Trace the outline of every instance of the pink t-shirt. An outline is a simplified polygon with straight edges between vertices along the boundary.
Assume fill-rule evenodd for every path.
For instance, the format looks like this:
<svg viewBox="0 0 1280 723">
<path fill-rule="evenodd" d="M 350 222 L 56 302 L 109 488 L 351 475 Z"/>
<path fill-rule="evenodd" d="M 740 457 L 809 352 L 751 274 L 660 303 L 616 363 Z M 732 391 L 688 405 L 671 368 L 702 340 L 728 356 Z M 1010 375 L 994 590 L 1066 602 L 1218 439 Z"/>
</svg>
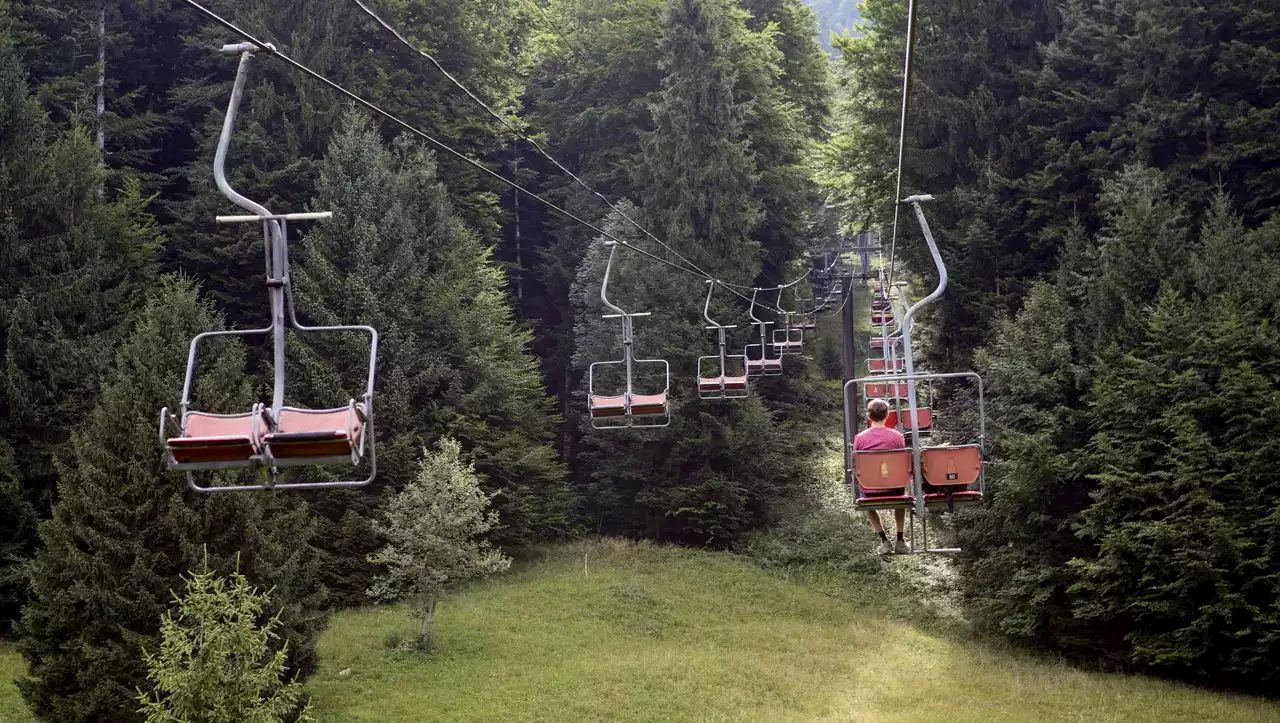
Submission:
<svg viewBox="0 0 1280 723">
<path fill-rule="evenodd" d="M 893 450 L 906 448 L 904 435 L 896 430 L 885 427 L 871 427 L 855 435 L 854 449 L 860 451 L 883 450 Z"/>
</svg>

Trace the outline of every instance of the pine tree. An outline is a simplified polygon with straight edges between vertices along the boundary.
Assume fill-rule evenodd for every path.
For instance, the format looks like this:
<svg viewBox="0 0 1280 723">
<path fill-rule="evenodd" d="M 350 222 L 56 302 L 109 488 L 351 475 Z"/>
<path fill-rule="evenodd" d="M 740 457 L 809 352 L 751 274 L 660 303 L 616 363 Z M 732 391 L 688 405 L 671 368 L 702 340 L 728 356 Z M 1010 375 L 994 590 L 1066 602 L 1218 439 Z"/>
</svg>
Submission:
<svg viewBox="0 0 1280 723">
<path fill-rule="evenodd" d="M 549 444 L 555 419 L 540 384 L 533 359 L 524 351 L 529 336 L 515 328 L 501 274 L 485 249 L 454 213 L 444 186 L 437 178 L 433 154 L 404 139 L 388 151 L 362 115 L 351 113 L 334 142 L 321 173 L 316 207 L 336 212 L 334 220 L 318 225 L 307 236 L 295 267 L 299 309 L 307 318 L 326 323 L 366 323 L 378 329 L 381 336 L 375 410 L 378 436 L 379 485 L 398 490 L 414 478 L 414 450 L 446 433 L 460 440 L 485 479 L 504 525 L 493 537 L 505 543 L 526 543 L 563 526 L 566 497 L 562 467 Z M 352 496 L 327 495 L 317 500 L 334 534 L 344 527 L 358 537 L 322 535 L 335 569 L 355 577 L 328 580 L 330 587 L 355 603 L 373 571 L 361 563 L 378 542 L 366 529 L 373 517 L 372 498 L 364 492 Z M 365 345 L 316 342 L 295 393 L 309 404 L 346 401 L 342 390 L 361 389 L 367 360 Z"/>
<path fill-rule="evenodd" d="M 1171 676 L 1264 691 L 1274 686 L 1276 671 L 1265 661 L 1277 651 L 1277 608 L 1273 581 L 1280 567 L 1269 546 L 1271 505 L 1258 503 L 1280 492 L 1270 471 L 1280 455 L 1268 432 L 1280 413 L 1274 399 L 1280 387 L 1280 370 L 1274 362 L 1280 341 L 1271 325 L 1239 314 L 1230 303 L 1192 304 L 1167 290 L 1158 300 L 1137 347 L 1116 360 L 1094 383 L 1096 433 L 1090 444 L 1099 487 L 1083 516 L 1078 535 L 1096 544 L 1098 553 L 1072 561 L 1081 578 L 1072 588 L 1076 615 L 1106 631 L 1099 644 L 1121 663 Z"/>
<path fill-rule="evenodd" d="M 146 677 L 141 649 L 157 641 L 158 622 L 172 588 L 208 547 L 215 566 L 227 565 L 242 551 L 242 568 L 251 579 L 276 583 L 293 673 L 304 675 L 314 668 L 315 611 L 320 603 L 313 557 L 306 544 L 308 523 L 287 510 L 271 511 L 277 504 L 249 496 L 195 496 L 180 478 L 167 474 L 155 436 L 156 413 L 165 404 L 175 409 L 186 359 L 185 340 L 200 331 L 217 329 L 221 322 L 188 281 L 165 278 L 152 292 L 116 356 L 114 370 L 103 388 L 100 402 L 73 432 L 68 452 L 59 458 L 58 500 L 52 518 L 40 524 L 41 549 L 30 566 L 31 598 L 22 615 L 20 646 L 31 675 L 18 683 L 28 704 L 39 716 L 62 721 L 137 719 L 135 693 Z M 247 408 L 251 398 L 244 347 L 234 344 L 211 344 L 207 349 L 194 392 L 197 405 L 211 411 L 236 411 Z"/>
<path fill-rule="evenodd" d="M 168 723 L 179 720 L 206 723 L 313 721 L 306 707 L 298 711 L 303 688 L 297 680 L 284 681 L 287 646 L 273 650 L 281 623 L 279 613 L 260 622 L 271 603 L 271 592 L 260 592 L 237 570 L 228 577 L 217 576 L 208 566 L 207 558 L 202 567 L 186 576 L 184 595 L 176 596 L 177 616 L 167 610 L 161 621 L 161 645 L 157 651 L 144 650 L 148 673 L 155 690 L 136 696 L 148 723 Z"/>
<path fill-rule="evenodd" d="M 7 627 L 15 612 L 11 604 L 24 596 L 15 561 L 29 555 L 35 541 L 24 511 L 47 512 L 53 495 L 55 454 L 67 443 L 68 431 L 94 404 L 111 355 L 102 353 L 118 338 L 118 326 L 136 305 L 140 290 L 152 273 L 152 258 L 160 239 L 137 183 L 128 183 L 108 201 L 99 192 L 103 179 L 99 157 L 87 135 L 81 131 L 54 132 L 26 85 L 24 71 L 10 42 L 10 20 L 0 6 L 0 186 L 7 190 L 0 198 L 0 439 L 10 448 L 15 472 L 13 526 L 0 532 L 0 546 L 6 550 L 0 561 L 0 628 Z"/>
</svg>

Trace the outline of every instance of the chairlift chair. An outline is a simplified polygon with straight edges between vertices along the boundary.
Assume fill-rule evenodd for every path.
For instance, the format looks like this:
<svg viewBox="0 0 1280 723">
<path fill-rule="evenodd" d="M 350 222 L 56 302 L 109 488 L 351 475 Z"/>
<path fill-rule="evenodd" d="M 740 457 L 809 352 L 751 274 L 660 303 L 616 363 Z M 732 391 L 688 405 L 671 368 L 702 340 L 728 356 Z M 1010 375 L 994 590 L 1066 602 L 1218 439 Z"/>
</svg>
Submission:
<svg viewBox="0 0 1280 723">
<path fill-rule="evenodd" d="M 239 64 L 214 158 L 214 180 L 224 196 L 253 215 L 217 216 L 218 223 L 262 223 L 271 325 L 258 329 L 201 332 L 190 343 L 179 414 L 171 414 L 167 406 L 160 411 L 159 438 L 167 453 L 168 469 L 186 472 L 190 488 L 199 492 L 247 491 L 273 489 L 309 489 L 365 486 L 376 477 L 373 400 L 378 340 L 377 331 L 366 325 L 306 326 L 298 321 L 290 280 L 288 246 L 288 221 L 330 219 L 331 212 L 276 214 L 232 189 L 225 176 L 225 163 L 251 57 L 259 48 L 248 43 L 223 46 L 220 53 L 239 56 Z M 286 333 L 289 329 L 308 334 L 356 333 L 369 335 L 369 357 L 363 392 L 343 406 L 330 409 L 313 409 L 284 406 Z M 271 404 L 255 403 L 248 413 L 215 414 L 194 409 L 191 397 L 200 342 L 219 337 L 246 337 L 263 336 L 271 338 L 274 372 Z M 368 458 L 367 477 L 344 481 L 280 481 L 280 468 L 335 464 L 357 466 Z M 205 485 L 197 483 L 194 472 L 255 468 L 263 481 L 257 484 Z"/>
<path fill-rule="evenodd" d="M 803 330 L 793 325 L 792 320 L 793 312 L 782 309 L 781 302 L 783 290 L 779 287 L 777 301 L 775 308 L 782 315 L 783 323 L 783 328 L 773 330 L 773 345 L 777 354 L 801 354 L 803 350 Z"/>
<path fill-rule="evenodd" d="M 913 552 L 926 553 L 956 553 L 958 548 L 929 548 L 927 510 L 942 507 L 952 511 L 957 503 L 981 503 L 985 490 L 984 464 L 985 410 L 982 378 L 974 372 L 932 374 L 916 373 L 913 364 L 911 336 L 913 320 L 919 309 L 940 297 L 947 285 L 947 272 L 921 207 L 922 202 L 932 199 L 928 196 L 913 196 L 902 201 L 912 204 L 939 275 L 939 283 L 934 291 L 908 308 L 902 317 L 900 337 L 879 340 L 896 345 L 899 338 L 903 346 L 904 370 L 891 373 L 848 380 L 845 384 L 846 405 L 850 404 L 850 385 L 861 385 L 866 399 L 892 391 L 899 398 L 905 390 L 906 417 L 898 417 L 909 431 L 924 432 L 932 427 L 932 410 L 917 403 L 916 382 L 946 379 L 970 379 L 976 383 L 979 427 L 976 444 L 923 446 L 920 433 L 911 434 L 910 449 L 879 452 L 883 457 L 867 456 L 874 453 L 852 451 L 852 437 L 846 440 L 852 456 L 850 468 L 854 489 L 897 488 L 905 477 L 908 482 L 902 499 L 885 501 L 885 506 L 904 505 L 912 511 L 912 534 L 919 519 L 924 544 Z M 846 419 L 857 419 L 855 411 L 846 407 Z M 858 500 L 864 507 L 872 503 L 859 495 Z M 851 435 L 856 431 L 853 425 L 846 425 L 846 432 Z"/>
<path fill-rule="evenodd" d="M 878 359 L 874 358 L 867 360 L 868 371 L 873 374 L 879 374 L 888 373 L 891 368 L 894 373 L 902 372 L 904 363 L 902 359 L 897 359 L 889 360 L 881 358 Z"/>
<path fill-rule="evenodd" d="M 703 399 L 730 399 L 747 397 L 749 393 L 749 371 L 745 355 L 727 355 L 727 330 L 737 326 L 720 324 L 709 317 L 709 306 L 717 281 L 707 279 L 708 291 L 704 308 L 704 317 L 708 322 L 706 329 L 715 330 L 718 338 L 718 355 L 699 357 L 697 387 L 699 397 Z M 741 375 L 730 374 L 729 363 L 737 365 L 742 371 Z"/>
<path fill-rule="evenodd" d="M 623 359 L 591 363 L 588 369 L 588 408 L 592 427 L 598 429 L 611 429 L 665 427 L 670 423 L 670 369 L 667 360 L 634 358 L 633 319 L 650 316 L 650 312 L 628 313 L 610 301 L 607 296 L 607 288 L 614 264 L 617 248 L 617 241 L 605 241 L 610 250 L 600 294 L 603 304 L 615 313 L 603 314 L 602 319 L 621 319 Z M 602 394 L 597 391 L 597 370 L 609 367 L 621 367 L 625 376 L 624 386 L 619 394 Z M 660 392 L 650 394 L 640 394 L 635 391 L 636 371 L 638 367 L 662 370 L 663 386 Z"/>
<path fill-rule="evenodd" d="M 775 322 L 761 320 L 753 313 L 759 289 L 753 289 L 749 313 L 753 326 L 758 327 L 760 339 L 759 344 L 747 344 L 744 349 L 744 356 L 747 376 L 775 376 L 783 373 L 783 364 L 781 355 L 777 354 L 773 357 L 769 357 L 767 351 L 773 346 L 768 342 L 767 327 Z"/>
</svg>

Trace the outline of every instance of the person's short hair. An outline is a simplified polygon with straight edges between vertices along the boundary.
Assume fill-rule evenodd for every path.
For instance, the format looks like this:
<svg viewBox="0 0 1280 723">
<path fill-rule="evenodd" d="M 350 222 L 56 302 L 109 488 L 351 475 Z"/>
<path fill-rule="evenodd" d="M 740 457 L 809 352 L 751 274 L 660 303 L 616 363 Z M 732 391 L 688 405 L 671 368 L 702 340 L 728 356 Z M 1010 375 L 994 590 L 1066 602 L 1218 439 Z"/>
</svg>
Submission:
<svg viewBox="0 0 1280 723">
<path fill-rule="evenodd" d="M 887 417 L 891 407 L 885 399 L 877 398 L 870 400 L 867 404 L 867 415 L 869 420 L 873 422 L 883 422 Z"/>
</svg>

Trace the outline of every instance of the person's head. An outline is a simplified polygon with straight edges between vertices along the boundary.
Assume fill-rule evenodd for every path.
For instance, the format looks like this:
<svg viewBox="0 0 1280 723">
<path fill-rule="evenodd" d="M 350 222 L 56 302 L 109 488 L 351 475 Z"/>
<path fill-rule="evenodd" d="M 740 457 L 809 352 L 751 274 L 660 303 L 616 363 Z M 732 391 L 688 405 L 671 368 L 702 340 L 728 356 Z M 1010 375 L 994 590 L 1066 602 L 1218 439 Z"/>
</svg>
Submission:
<svg viewBox="0 0 1280 723">
<path fill-rule="evenodd" d="M 890 410 L 888 402 L 885 399 L 877 398 L 869 401 L 866 408 L 868 421 L 874 425 L 883 424 L 887 418 Z"/>
</svg>

